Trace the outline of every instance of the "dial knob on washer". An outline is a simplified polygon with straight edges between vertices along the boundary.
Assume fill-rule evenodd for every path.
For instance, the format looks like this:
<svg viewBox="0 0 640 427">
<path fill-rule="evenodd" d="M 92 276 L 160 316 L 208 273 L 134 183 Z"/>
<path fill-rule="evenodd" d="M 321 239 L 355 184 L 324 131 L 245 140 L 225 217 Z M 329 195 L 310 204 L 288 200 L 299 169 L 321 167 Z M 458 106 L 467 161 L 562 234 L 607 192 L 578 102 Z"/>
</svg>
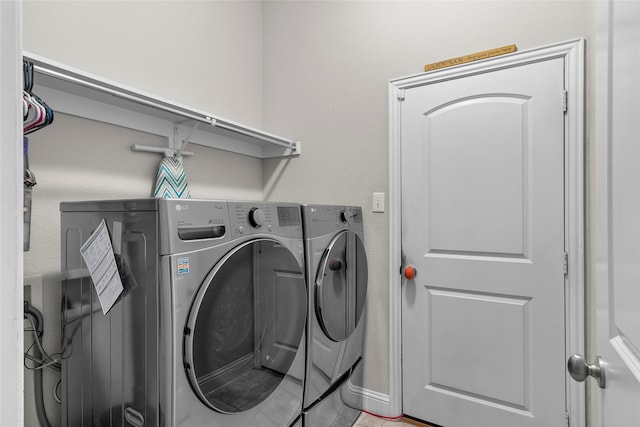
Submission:
<svg viewBox="0 0 640 427">
<path fill-rule="evenodd" d="M 346 223 L 348 223 L 352 221 L 350 220 L 359 214 L 352 208 L 348 208 L 340 212 L 340 218 L 341 222 Z"/>
<path fill-rule="evenodd" d="M 251 225 L 255 228 L 260 228 L 266 221 L 266 216 L 263 210 L 255 207 L 250 209 L 248 216 L 249 221 Z"/>
</svg>

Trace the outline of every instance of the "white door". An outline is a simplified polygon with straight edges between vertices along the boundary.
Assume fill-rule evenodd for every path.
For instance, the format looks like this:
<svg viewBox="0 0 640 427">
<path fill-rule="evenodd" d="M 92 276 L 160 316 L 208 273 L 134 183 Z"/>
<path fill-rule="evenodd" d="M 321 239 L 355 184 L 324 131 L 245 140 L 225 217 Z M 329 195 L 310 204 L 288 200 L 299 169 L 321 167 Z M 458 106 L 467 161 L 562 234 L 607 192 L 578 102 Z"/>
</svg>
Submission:
<svg viewBox="0 0 640 427">
<path fill-rule="evenodd" d="M 549 427 L 565 425 L 565 195 L 565 114 L 563 104 L 565 64 L 563 58 L 556 57 L 466 75 L 406 89 L 401 108 L 402 186 L 402 264 L 414 266 L 418 276 L 402 283 L 402 327 L 403 413 L 447 427 L 471 426 L 512 427 Z"/>
<path fill-rule="evenodd" d="M 605 389 L 599 389 L 600 412 L 595 425 L 615 427 L 639 426 L 640 419 L 640 245 L 640 132 L 640 2 L 614 2 L 599 4 L 598 16 L 601 20 L 598 27 L 596 114 L 596 201 L 597 205 L 596 252 L 597 257 L 595 283 L 597 290 L 597 320 L 598 336 L 596 353 L 589 356 L 589 362 L 595 362 L 595 356 L 601 356 L 605 377 Z"/>
</svg>

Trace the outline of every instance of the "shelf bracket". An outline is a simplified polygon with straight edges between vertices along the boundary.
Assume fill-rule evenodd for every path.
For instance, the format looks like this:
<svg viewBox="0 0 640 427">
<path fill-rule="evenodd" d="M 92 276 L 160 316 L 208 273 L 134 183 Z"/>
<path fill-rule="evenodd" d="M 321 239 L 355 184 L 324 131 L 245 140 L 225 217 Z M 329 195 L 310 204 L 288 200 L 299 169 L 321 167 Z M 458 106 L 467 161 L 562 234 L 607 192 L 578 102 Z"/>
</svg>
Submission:
<svg viewBox="0 0 640 427">
<path fill-rule="evenodd" d="M 158 153 L 162 154 L 166 157 L 176 157 L 179 150 L 169 147 L 164 147 L 150 146 L 138 144 L 133 144 L 131 147 L 132 151 L 143 152 Z M 193 156 L 195 153 L 187 151 L 183 151 L 179 154 L 182 156 Z"/>
<path fill-rule="evenodd" d="M 194 132 L 198 127 L 200 122 L 195 122 L 193 126 L 189 130 L 188 134 L 184 139 L 180 138 L 179 131 L 179 123 L 174 124 L 173 140 L 171 142 L 171 147 L 177 150 L 175 153 L 175 157 L 181 157 L 186 147 L 190 143 Z M 211 125 L 215 125 L 215 120 L 213 120 Z"/>
</svg>

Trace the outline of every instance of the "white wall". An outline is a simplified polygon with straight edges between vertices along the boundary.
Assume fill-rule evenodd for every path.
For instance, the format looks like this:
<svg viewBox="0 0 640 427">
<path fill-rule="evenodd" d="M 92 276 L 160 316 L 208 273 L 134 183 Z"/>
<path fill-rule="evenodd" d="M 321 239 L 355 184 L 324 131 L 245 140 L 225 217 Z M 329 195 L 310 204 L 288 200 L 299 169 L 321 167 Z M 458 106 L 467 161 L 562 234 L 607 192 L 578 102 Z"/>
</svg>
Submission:
<svg viewBox="0 0 640 427">
<path fill-rule="evenodd" d="M 388 191 L 388 103 L 387 86 L 390 79 L 421 73 L 425 64 L 474 52 L 515 43 L 520 50 L 580 37 L 591 38 L 591 5 L 587 2 L 551 1 L 444 1 L 272 2 L 264 3 L 264 124 L 276 132 L 294 135 L 305 143 L 303 154 L 296 162 L 272 160 L 264 164 L 265 196 L 275 200 L 285 198 L 323 203 L 354 203 L 365 207 L 365 239 L 370 265 L 364 381 L 365 388 L 384 393 L 389 391 L 388 366 L 388 214 L 371 213 L 373 191 Z"/>
<path fill-rule="evenodd" d="M 388 214 L 371 214 L 371 192 L 388 192 L 388 147 L 387 86 L 389 79 L 420 73 L 426 63 L 513 43 L 524 49 L 585 36 L 591 53 L 593 3 L 584 1 L 298 1 L 231 2 L 205 1 L 71 2 L 71 1 L 24 2 L 24 49 L 104 77 L 211 113 L 303 141 L 303 153 L 298 159 L 261 161 L 237 155 L 190 145 L 197 157 L 187 159 L 185 164 L 195 197 L 261 198 L 307 202 L 356 204 L 365 207 L 366 240 L 370 269 L 366 347 L 365 388 L 384 394 L 389 393 L 388 362 Z M 47 292 L 55 297 L 59 260 L 59 220 L 57 204 L 62 199 L 149 196 L 158 158 L 150 154 L 132 153 L 127 149 L 133 141 L 155 146 L 166 143 L 158 138 L 60 114 L 54 126 L 32 135 L 31 163 L 39 182 L 34 191 L 34 217 L 31 252 L 25 253 L 25 276 L 44 274 Z M 27 408 L 28 425 L 33 425 L 33 411 Z M 96 162 L 95 154 L 114 162 Z M 51 305 L 44 312 L 57 311 L 57 306 Z"/>
</svg>

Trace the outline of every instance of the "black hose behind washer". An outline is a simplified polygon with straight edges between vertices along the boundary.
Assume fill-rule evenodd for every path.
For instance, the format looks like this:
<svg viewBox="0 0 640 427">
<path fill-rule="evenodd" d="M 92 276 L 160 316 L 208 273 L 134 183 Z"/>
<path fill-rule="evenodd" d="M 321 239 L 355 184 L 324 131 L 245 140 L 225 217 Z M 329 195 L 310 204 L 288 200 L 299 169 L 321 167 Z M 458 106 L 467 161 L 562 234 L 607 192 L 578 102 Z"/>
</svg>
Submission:
<svg viewBox="0 0 640 427">
<path fill-rule="evenodd" d="M 43 369 L 34 369 L 34 390 L 36 409 L 39 422 L 42 427 L 51 427 L 51 426 L 47 417 L 44 403 L 43 384 Z M 43 335 L 43 317 L 40 311 L 35 308 L 28 301 L 24 301 L 24 313 L 32 317 L 38 338 L 41 339 Z M 34 346 L 34 354 L 37 359 L 42 359 L 42 355 L 39 346 Z"/>
</svg>

